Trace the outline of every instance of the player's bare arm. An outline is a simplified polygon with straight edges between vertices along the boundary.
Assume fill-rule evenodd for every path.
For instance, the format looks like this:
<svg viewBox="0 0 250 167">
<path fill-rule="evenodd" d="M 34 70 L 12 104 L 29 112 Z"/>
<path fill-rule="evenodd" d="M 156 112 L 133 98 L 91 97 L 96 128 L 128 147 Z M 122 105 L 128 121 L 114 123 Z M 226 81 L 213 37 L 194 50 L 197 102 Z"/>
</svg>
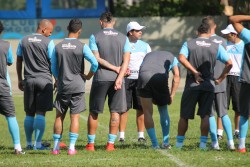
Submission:
<svg viewBox="0 0 250 167">
<path fill-rule="evenodd" d="M 229 19 L 232 24 L 237 32 L 237 33 L 241 33 L 241 31 L 242 31 L 244 27 L 244 26 L 240 23 L 244 21 L 248 21 L 250 20 L 250 16 L 246 15 L 236 15 L 234 16 L 230 16 Z"/>
<path fill-rule="evenodd" d="M 18 78 L 18 87 L 22 92 L 23 90 L 23 83 L 22 80 L 23 82 L 22 75 L 22 60 L 23 62 L 22 58 L 17 56 L 16 67 L 17 74 Z"/>
<path fill-rule="evenodd" d="M 115 72 L 119 74 L 120 70 L 120 67 L 115 66 L 111 64 L 107 61 L 101 58 L 98 51 L 92 51 L 100 66 L 102 66 Z"/>
<path fill-rule="evenodd" d="M 170 103 L 168 104 L 172 104 L 173 100 L 174 97 L 177 89 L 179 85 L 180 79 L 179 69 L 178 66 L 174 66 L 172 70 L 173 76 L 171 89 L 170 98 Z"/>
<path fill-rule="evenodd" d="M 223 78 L 224 80 L 232 67 L 232 62 L 230 58 L 225 64 L 224 70 L 223 71 L 219 78 L 215 80 L 215 83 L 216 85 L 220 84 L 223 80 Z"/>
</svg>

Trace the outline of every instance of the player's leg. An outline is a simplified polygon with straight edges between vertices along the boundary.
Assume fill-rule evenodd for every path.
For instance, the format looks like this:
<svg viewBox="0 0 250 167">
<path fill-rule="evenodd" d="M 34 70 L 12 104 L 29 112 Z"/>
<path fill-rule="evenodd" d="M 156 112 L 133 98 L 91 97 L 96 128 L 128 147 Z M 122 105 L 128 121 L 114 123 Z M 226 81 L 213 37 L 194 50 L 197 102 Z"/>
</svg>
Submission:
<svg viewBox="0 0 250 167">
<path fill-rule="evenodd" d="M 169 143 L 169 139 L 170 125 L 170 120 L 168 112 L 168 106 L 166 105 L 162 105 L 164 106 L 158 106 L 158 110 L 160 114 L 160 122 L 162 130 L 163 137 L 163 141 L 162 146 L 163 148 L 170 149 L 171 147 Z"/>
<path fill-rule="evenodd" d="M 144 136 L 144 128 L 145 130 L 144 121 L 144 112 L 142 110 L 138 109 L 136 111 L 136 122 L 137 126 L 138 138 L 138 142 L 145 142 L 146 140 Z"/>
<path fill-rule="evenodd" d="M 217 136 L 218 140 L 222 140 L 223 138 L 223 128 L 222 121 L 220 117 L 217 117 Z"/>
</svg>

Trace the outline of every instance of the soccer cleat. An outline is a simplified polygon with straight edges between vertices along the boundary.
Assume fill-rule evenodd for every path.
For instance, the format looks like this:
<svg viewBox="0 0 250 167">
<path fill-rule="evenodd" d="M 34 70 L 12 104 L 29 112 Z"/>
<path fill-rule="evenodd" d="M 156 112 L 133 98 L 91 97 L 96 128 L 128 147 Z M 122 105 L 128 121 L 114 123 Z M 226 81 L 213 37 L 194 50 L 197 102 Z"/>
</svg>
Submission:
<svg viewBox="0 0 250 167">
<path fill-rule="evenodd" d="M 114 144 L 112 143 L 107 143 L 106 147 L 106 151 L 114 151 L 115 149 Z"/>
<path fill-rule="evenodd" d="M 221 135 L 217 135 L 218 140 L 222 140 L 223 138 L 223 136 Z"/>
<path fill-rule="evenodd" d="M 52 152 L 51 150 L 51 154 L 56 155 L 60 153 L 60 151 L 58 150 L 53 150 Z"/>
<path fill-rule="evenodd" d="M 221 151 L 221 147 L 220 149 L 219 145 L 215 146 L 211 146 L 213 150 L 217 151 Z"/>
<path fill-rule="evenodd" d="M 119 142 L 124 143 L 125 141 L 125 139 L 124 138 L 120 138 L 119 141 Z"/>
<path fill-rule="evenodd" d="M 50 148 L 45 146 L 42 144 L 40 148 L 38 148 L 35 146 L 34 145 L 33 150 L 50 150 Z"/>
<path fill-rule="evenodd" d="M 235 151 L 235 146 L 233 145 L 228 145 L 228 149 L 231 151 Z"/>
<path fill-rule="evenodd" d="M 25 154 L 26 153 L 21 150 L 22 151 L 20 151 L 16 149 L 14 150 L 14 154 L 19 155 Z"/>
<path fill-rule="evenodd" d="M 138 137 L 138 142 L 143 143 L 147 142 L 146 141 L 146 139 L 142 137 L 140 137 L 139 139 Z"/>
<path fill-rule="evenodd" d="M 90 151 L 95 151 L 94 144 L 95 143 L 89 143 L 85 146 L 85 150 Z"/>
<path fill-rule="evenodd" d="M 164 149 L 171 149 L 172 148 L 170 144 L 162 144 L 161 148 Z"/>
<path fill-rule="evenodd" d="M 152 149 L 160 149 L 160 146 L 158 145 L 156 146 L 151 146 Z"/>
<path fill-rule="evenodd" d="M 246 148 L 244 148 L 236 150 L 236 152 L 245 153 L 247 152 Z"/>
<path fill-rule="evenodd" d="M 239 132 L 237 131 L 234 132 L 234 136 L 237 140 L 240 136 L 239 135 Z"/>
<path fill-rule="evenodd" d="M 31 145 L 27 145 L 26 148 L 26 150 L 33 150 L 33 146 Z"/>
<path fill-rule="evenodd" d="M 41 144 L 45 147 L 50 147 L 52 145 L 47 141 L 46 141 Z"/>
<path fill-rule="evenodd" d="M 76 152 L 78 151 L 69 149 L 67 154 L 70 155 L 74 155 L 78 153 Z"/>
<path fill-rule="evenodd" d="M 59 145 L 60 148 L 62 149 L 66 149 L 67 147 L 67 146 L 64 142 L 60 142 Z"/>
</svg>

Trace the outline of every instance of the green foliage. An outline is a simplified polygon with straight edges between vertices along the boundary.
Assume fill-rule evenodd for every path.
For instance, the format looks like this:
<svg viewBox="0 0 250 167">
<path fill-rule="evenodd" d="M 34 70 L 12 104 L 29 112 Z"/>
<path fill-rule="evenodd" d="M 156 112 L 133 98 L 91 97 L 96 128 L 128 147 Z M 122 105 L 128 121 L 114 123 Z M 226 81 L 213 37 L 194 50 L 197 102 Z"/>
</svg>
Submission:
<svg viewBox="0 0 250 167">
<path fill-rule="evenodd" d="M 221 14 L 223 10 L 223 6 L 221 5 L 220 4 L 218 0 L 199 0 L 201 1 L 193 0 L 142 0 L 138 3 L 140 4 L 135 4 L 131 6 L 126 5 L 124 0 L 117 0 L 117 3 L 114 3 L 114 7 L 111 7 L 111 12 L 112 12 L 118 17 L 133 17 L 154 16 L 187 16 L 208 15 L 221 15 Z"/>
</svg>

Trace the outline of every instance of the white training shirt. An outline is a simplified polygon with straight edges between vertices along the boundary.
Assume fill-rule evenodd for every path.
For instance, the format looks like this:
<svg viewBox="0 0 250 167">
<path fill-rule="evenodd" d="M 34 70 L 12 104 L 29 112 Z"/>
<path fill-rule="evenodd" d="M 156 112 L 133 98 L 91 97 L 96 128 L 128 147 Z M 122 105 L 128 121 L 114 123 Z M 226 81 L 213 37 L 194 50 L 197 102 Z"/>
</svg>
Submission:
<svg viewBox="0 0 250 167">
<path fill-rule="evenodd" d="M 138 79 L 139 71 L 141 65 L 143 61 L 143 60 L 147 53 L 151 52 L 151 48 L 148 43 L 145 42 L 141 40 L 137 40 L 137 42 L 135 43 L 130 42 L 131 50 L 130 61 L 128 67 L 130 71 L 130 76 L 129 74 L 128 79 Z"/>
</svg>

